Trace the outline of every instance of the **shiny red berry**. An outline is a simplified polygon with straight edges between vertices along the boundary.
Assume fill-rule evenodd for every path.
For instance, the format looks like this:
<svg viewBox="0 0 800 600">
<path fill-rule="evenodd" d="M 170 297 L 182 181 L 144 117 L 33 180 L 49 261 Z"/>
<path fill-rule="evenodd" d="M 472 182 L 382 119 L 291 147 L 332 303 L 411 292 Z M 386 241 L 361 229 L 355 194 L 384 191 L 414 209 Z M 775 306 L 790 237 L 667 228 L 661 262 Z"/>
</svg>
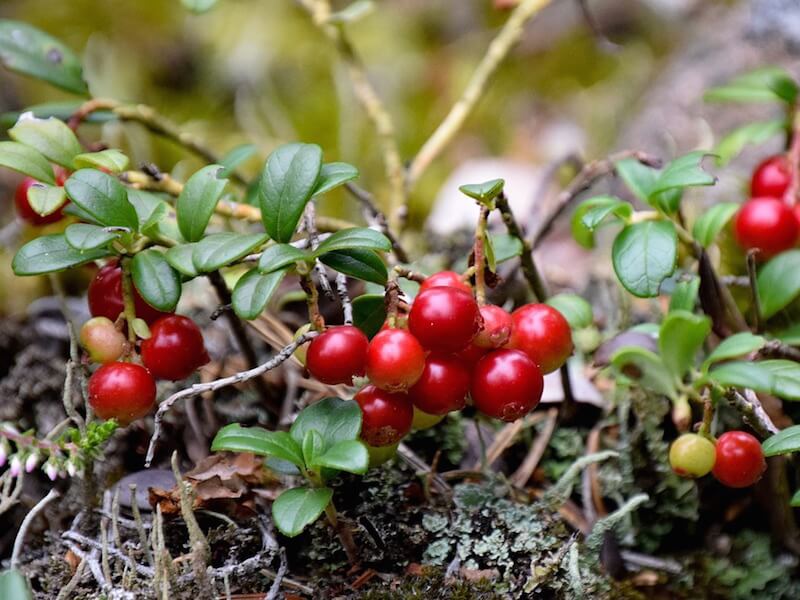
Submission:
<svg viewBox="0 0 800 600">
<path fill-rule="evenodd" d="M 751 197 L 766 197 L 780 199 L 783 197 L 791 182 L 791 169 L 789 161 L 785 155 L 777 155 L 768 158 L 759 164 L 753 173 L 751 181 Z"/>
<path fill-rule="evenodd" d="M 354 397 L 362 412 L 362 421 L 361 438 L 369 445 L 375 447 L 389 446 L 398 442 L 410 431 L 413 419 L 413 405 L 406 394 L 388 392 L 373 385 L 368 385 L 359 391 Z"/>
<path fill-rule="evenodd" d="M 741 431 L 730 431 L 721 435 L 716 442 L 716 459 L 712 472 L 715 478 L 727 487 L 740 488 L 752 485 L 760 479 L 767 466 L 761 445 L 755 437 L 748 433 Z"/>
<path fill-rule="evenodd" d="M 116 419 L 121 425 L 125 426 L 149 413 L 154 406 L 156 395 L 156 386 L 153 378 L 144 367 L 134 363 L 114 362 L 102 366 L 91 376 L 88 382 L 89 403 L 96 414 L 103 419 Z"/>
<path fill-rule="evenodd" d="M 30 204 L 28 197 L 28 192 L 33 185 L 38 183 L 35 179 L 27 177 L 18 185 L 15 195 L 15 205 L 18 216 L 25 221 L 36 226 L 41 226 L 57 222 L 63 218 L 63 210 L 67 203 L 66 201 L 60 207 L 50 214 L 43 216 L 36 213 Z"/>
<path fill-rule="evenodd" d="M 324 383 L 333 385 L 338 384 L 352 385 L 353 376 L 364 376 L 369 339 L 360 329 L 351 325 L 344 325 L 330 328 L 312 340 L 308 348 L 306 356 L 306 365 L 312 376 Z"/>
<path fill-rule="evenodd" d="M 208 363 L 210 359 L 206 351 L 202 334 L 198 326 L 190 318 L 180 315 L 169 315 L 158 320 L 151 326 L 151 336 L 141 343 L 141 355 L 143 364 L 155 377 L 170 380 L 179 380 L 187 378 L 200 367 Z"/>
<path fill-rule="evenodd" d="M 92 316 L 103 316 L 115 322 L 124 309 L 122 295 L 121 268 L 115 260 L 100 269 L 89 286 L 88 295 L 89 308 Z M 142 319 L 151 325 L 160 318 L 170 314 L 159 311 L 145 302 L 134 288 L 134 300 L 136 316 Z"/>
<path fill-rule="evenodd" d="M 113 322 L 105 317 L 94 317 L 82 325 L 79 337 L 81 345 L 87 352 L 91 361 L 103 364 L 113 362 L 121 357 L 126 347 L 126 338 L 115 326 Z"/>
<path fill-rule="evenodd" d="M 420 286 L 419 293 L 435 287 L 449 287 L 461 290 L 472 295 L 472 287 L 462 279 L 461 275 L 453 271 L 443 271 L 434 274 L 426 278 Z"/>
<path fill-rule="evenodd" d="M 484 348 L 477 346 L 474 341 L 464 349 L 454 354 L 454 356 L 461 360 L 466 367 L 471 369 L 482 358 L 489 352 L 489 348 Z"/>
<path fill-rule="evenodd" d="M 512 332 L 506 347 L 523 351 L 537 364 L 543 373 L 549 373 L 558 369 L 564 364 L 572 352 L 573 346 L 570 327 L 568 322 L 558 310 L 545 304 L 528 304 L 519 308 L 512 313 Z"/>
<path fill-rule="evenodd" d="M 366 374 L 374 385 L 382 389 L 392 391 L 405 391 L 414 384 L 421 376 L 425 366 L 425 352 L 416 338 L 406 330 L 398 329 L 388 329 L 379 332 L 369 343 L 366 362 Z"/>
<path fill-rule="evenodd" d="M 511 334 L 512 328 L 512 318 L 510 313 L 497 305 L 485 305 L 480 307 L 480 311 L 483 322 L 482 328 L 473 341 L 476 346 L 489 349 L 502 347 L 508 340 Z"/>
<path fill-rule="evenodd" d="M 481 328 L 481 316 L 478 304 L 471 295 L 459 289 L 448 287 L 434 287 L 420 293 L 415 299 L 409 315 L 408 324 L 410 331 L 426 349 L 443 353 L 453 353 L 464 349 L 473 339 Z"/>
<path fill-rule="evenodd" d="M 737 241 L 745 250 L 760 249 L 758 259 L 766 259 L 791 248 L 796 244 L 800 230 L 800 225 L 791 208 L 779 199 L 763 198 L 751 198 L 740 209 L 735 218 L 734 225 L 734 230 Z"/>
<path fill-rule="evenodd" d="M 509 422 L 519 419 L 536 407 L 541 399 L 544 384 L 542 373 L 535 363 L 525 354 L 517 350 L 500 349 L 491 352 L 479 361 L 472 375 L 471 394 L 474 406 L 481 412 L 489 416 Z"/>
<path fill-rule="evenodd" d="M 462 409 L 470 386 L 470 374 L 466 366 L 456 357 L 430 355 L 426 361 L 424 370 L 419 380 L 409 389 L 408 396 L 416 407 L 422 411 L 431 415 L 443 415 L 449 412 Z"/>
</svg>

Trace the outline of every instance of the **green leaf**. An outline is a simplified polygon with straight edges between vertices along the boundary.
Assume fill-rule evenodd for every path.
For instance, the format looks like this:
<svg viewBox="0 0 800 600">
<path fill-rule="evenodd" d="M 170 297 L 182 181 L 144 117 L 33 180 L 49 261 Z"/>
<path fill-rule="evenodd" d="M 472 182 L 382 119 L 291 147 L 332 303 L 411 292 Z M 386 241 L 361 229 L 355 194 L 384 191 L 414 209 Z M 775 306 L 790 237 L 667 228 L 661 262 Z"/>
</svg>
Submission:
<svg viewBox="0 0 800 600">
<path fill-rule="evenodd" d="M 269 431 L 259 427 L 243 427 L 237 422 L 224 427 L 218 431 L 212 442 L 211 450 L 215 452 L 223 451 L 238 452 L 246 452 L 264 456 L 276 457 L 288 461 L 301 468 L 305 465 L 301 448 L 298 442 L 286 432 L 280 431 Z"/>
<path fill-rule="evenodd" d="M 211 272 L 237 261 L 255 250 L 267 241 L 267 236 L 260 234 L 242 234 L 230 232 L 223 232 L 208 235 L 196 244 L 193 254 L 193 263 L 200 273 Z"/>
<path fill-rule="evenodd" d="M 800 507 L 800 490 L 799 490 L 795 492 L 790 501 L 790 505 L 793 507 Z"/>
<path fill-rule="evenodd" d="M 0 128 L 5 129 L 11 128 L 18 120 L 21 115 L 25 113 L 31 113 L 38 118 L 44 118 L 55 117 L 63 121 L 68 121 L 71 116 L 84 104 L 84 100 L 75 100 L 71 101 L 63 101 L 47 102 L 28 106 L 18 111 L 10 111 L 0 114 Z M 103 123 L 117 119 L 111 111 L 105 110 L 99 110 L 93 112 L 84 119 L 84 123 Z"/>
<path fill-rule="evenodd" d="M 0 572 L 0 597 L 4 600 L 33 600 L 33 595 L 26 577 L 19 571 L 15 569 L 10 569 Z"/>
<path fill-rule="evenodd" d="M 380 257 L 370 250 L 356 249 L 349 249 L 329 252 L 319 257 L 320 261 L 339 272 L 352 277 L 384 286 L 388 279 L 388 272 L 385 264 Z"/>
<path fill-rule="evenodd" d="M 54 185 L 55 181 L 54 173 L 50 162 L 40 153 L 34 149 L 18 142 L 2 141 L 0 144 L 0 166 L 12 169 L 23 174 L 31 177 L 43 183 Z"/>
<path fill-rule="evenodd" d="M 61 207 L 66 202 L 66 196 L 64 188 L 59 186 L 54 186 L 38 183 L 34 183 L 28 190 L 27 194 L 29 203 L 32 209 L 39 215 L 44 216 L 51 214 Z"/>
<path fill-rule="evenodd" d="M 771 372 L 759 363 L 740 361 L 733 361 L 710 370 L 708 377 L 720 385 L 727 387 L 747 388 L 766 393 L 771 393 L 775 384 L 775 379 Z"/>
<path fill-rule="evenodd" d="M 595 243 L 594 238 L 594 232 L 604 221 L 609 216 L 614 216 L 625 221 L 629 219 L 632 212 L 631 205 L 615 197 L 603 195 L 590 198 L 581 203 L 572 215 L 571 227 L 573 236 L 580 245 L 587 248 L 593 248 Z"/>
<path fill-rule="evenodd" d="M 616 237 L 612 250 L 612 258 L 614 269 L 622 285 L 633 295 L 639 297 L 654 297 L 658 295 L 661 283 L 674 272 L 677 256 L 677 236 L 675 228 L 671 222 L 660 220 L 656 221 L 645 221 L 626 226 Z"/>
<path fill-rule="evenodd" d="M 659 175 L 659 171 L 649 166 L 643 164 L 638 160 L 634 158 L 626 158 L 615 163 L 615 168 L 617 173 L 632 193 L 640 200 L 649 204 L 651 193 Z"/>
<path fill-rule="evenodd" d="M 357 439 L 361 429 L 362 416 L 360 406 L 354 401 L 331 397 L 327 397 L 307 407 L 301 411 L 289 431 L 290 435 L 299 443 L 303 442 L 307 431 L 314 430 L 320 434 L 326 445 L 330 447 L 343 441 L 348 441 Z"/>
<path fill-rule="evenodd" d="M 323 164 L 315 187 L 312 196 L 320 195 L 342 185 L 359 177 L 359 172 L 357 168 L 347 163 L 341 162 L 332 162 Z"/>
<path fill-rule="evenodd" d="M 774 337 L 787 344 L 795 346 L 800 346 L 800 324 L 795 324 L 784 330 L 774 333 Z"/>
<path fill-rule="evenodd" d="M 714 363 L 742 356 L 758 350 L 764 345 L 766 341 L 764 337 L 753 334 L 749 332 L 742 332 L 733 335 L 723 340 L 709 355 L 703 363 L 703 367 L 705 368 Z"/>
<path fill-rule="evenodd" d="M 261 314 L 285 275 L 286 271 L 277 271 L 267 274 L 261 274 L 257 268 L 253 268 L 242 276 L 237 282 L 232 292 L 232 303 L 235 313 L 240 317 L 247 320 L 255 319 Z"/>
<path fill-rule="evenodd" d="M 160 197 L 154 193 L 128 188 L 127 193 L 128 201 L 134 206 L 139 224 L 139 231 L 146 235 L 163 235 L 180 241 L 181 237 L 174 220 L 169 218 L 171 207 Z"/>
<path fill-rule="evenodd" d="M 30 25 L 22 22 L 9 20 L 0 20 L 0 61 L 7 69 L 45 81 L 66 91 L 81 95 L 88 95 L 88 87 L 83 79 L 80 59 L 70 49 L 55 38 Z"/>
<path fill-rule="evenodd" d="M 674 376 L 667 369 L 658 355 L 644 348 L 632 346 L 627 346 L 616 351 L 611 359 L 611 364 L 618 373 L 638 383 L 641 387 L 664 395 L 674 399 L 677 395 Z"/>
<path fill-rule="evenodd" d="M 679 157 L 669 163 L 660 174 L 649 191 L 649 199 L 651 203 L 657 195 L 672 189 L 696 186 L 708 186 L 716 184 L 716 178 L 702 169 L 701 164 L 704 157 L 710 155 L 706 151 L 694 151 Z M 666 212 L 674 212 L 676 206 Z"/>
<path fill-rule="evenodd" d="M 310 199 L 317 184 L 322 165 L 322 152 L 319 146 L 312 144 L 293 143 L 284 145 L 275 150 L 268 158 L 261 177 L 260 198 L 260 206 L 265 229 L 271 238 L 278 242 L 290 242 L 307 203 Z"/>
<path fill-rule="evenodd" d="M 334 233 L 329 237 L 320 243 L 318 249 L 314 252 L 314 256 L 318 257 L 328 252 L 340 250 L 353 249 L 360 249 L 384 251 L 387 252 L 391 250 L 391 243 L 388 238 L 378 231 L 369 228 L 355 227 L 340 230 Z"/>
<path fill-rule="evenodd" d="M 483 234 L 484 249 L 485 259 L 489 269 L 492 273 L 496 272 L 497 266 L 495 255 L 494 247 L 491 238 L 485 230 Z"/>
<path fill-rule="evenodd" d="M 311 430 L 307 430 L 302 441 L 302 452 L 305 464 L 311 467 L 316 457 L 323 452 L 326 445 L 320 433 L 313 429 Z M 297 442 L 292 438 L 295 443 Z"/>
<path fill-rule="evenodd" d="M 706 211 L 698 218 L 693 227 L 693 236 L 697 242 L 706 248 L 713 244 L 719 234 L 739 209 L 739 205 L 735 203 L 721 203 L 713 206 Z"/>
<path fill-rule="evenodd" d="M 132 327 L 134 332 L 139 338 L 144 339 L 149 339 L 151 336 L 151 332 L 147 323 L 147 322 L 142 319 L 137 317 L 133 319 L 132 323 Z"/>
<path fill-rule="evenodd" d="M 66 192 L 72 201 L 101 224 L 109 226 L 115 226 L 126 227 L 132 231 L 138 231 L 139 221 L 136 209 L 128 200 L 126 190 L 116 178 L 98 170 L 92 169 L 82 169 L 72 174 L 65 184 Z"/>
<path fill-rule="evenodd" d="M 725 85 L 713 88 L 704 94 L 704 99 L 708 102 L 754 102 L 758 103 L 780 101 L 793 105 L 796 99 L 798 91 L 797 85 L 785 70 L 775 67 L 768 67 L 750 72 L 736 78 Z"/>
<path fill-rule="evenodd" d="M 187 277 L 192 278 L 197 277 L 198 273 L 193 261 L 193 254 L 196 244 L 192 243 L 188 244 L 182 244 L 169 248 L 165 254 L 165 258 L 172 267 L 180 273 Z"/>
<path fill-rule="evenodd" d="M 233 174 L 237 167 L 256 153 L 258 148 L 253 144 L 243 144 L 231 149 L 225 156 L 220 159 L 219 163 L 223 168 L 218 175 L 220 178 L 228 178 Z"/>
<path fill-rule="evenodd" d="M 39 237 L 27 243 L 18 250 L 12 262 L 12 268 L 15 274 L 22 276 L 42 274 L 66 269 L 108 256 L 112 253 L 104 248 L 86 251 L 77 250 L 68 244 L 63 234 L 53 234 Z"/>
<path fill-rule="evenodd" d="M 363 331 L 367 337 L 371 338 L 376 335 L 383 325 L 386 319 L 385 297 L 381 294 L 365 294 L 356 298 L 352 301 L 354 325 Z"/>
<path fill-rule="evenodd" d="M 375 5 L 373 0 L 356 0 L 344 8 L 331 14 L 328 18 L 328 22 L 339 25 L 342 24 L 355 22 L 370 13 L 374 9 Z"/>
<path fill-rule="evenodd" d="M 97 152 L 77 154 L 74 159 L 74 165 L 76 169 L 85 168 L 91 168 L 106 169 L 112 173 L 119 173 L 123 171 L 128 167 L 129 159 L 124 153 L 119 150 L 113 149 L 108 149 Z"/>
<path fill-rule="evenodd" d="M 132 263 L 132 278 L 136 288 L 144 300 L 153 307 L 164 312 L 173 312 L 181 296 L 182 287 L 181 277 L 171 266 L 162 252 L 154 249 L 149 249 L 135 254 Z"/>
<path fill-rule="evenodd" d="M 67 243 L 74 248 L 78 250 L 91 250 L 106 246 L 112 241 L 118 238 L 120 234 L 116 232 L 110 232 L 99 226 L 90 224 L 79 223 L 68 226 L 64 233 Z"/>
<path fill-rule="evenodd" d="M 584 299 L 578 295 L 567 293 L 561 293 L 550 298 L 545 302 L 560 312 L 566 319 L 569 323 L 572 329 L 579 329 L 589 327 L 593 322 L 593 313 L 591 305 Z"/>
<path fill-rule="evenodd" d="M 774 376 L 774 384 L 772 390 L 772 394 L 786 400 L 795 401 L 800 401 L 800 364 L 790 360 L 778 359 L 757 362 L 757 364 L 766 369 Z"/>
<path fill-rule="evenodd" d="M 696 315 L 687 311 L 677 310 L 669 313 L 661 324 L 658 342 L 661 356 L 664 364 L 678 379 L 682 379 L 693 365 L 697 354 L 711 330 L 711 321 L 708 317 Z"/>
<path fill-rule="evenodd" d="M 783 134 L 786 130 L 786 119 L 775 119 L 768 121 L 749 123 L 732 131 L 719 142 L 714 151 L 717 156 L 717 166 L 723 166 L 736 156 L 749 144 L 761 144 L 777 134 Z"/>
<path fill-rule="evenodd" d="M 764 454 L 768 457 L 791 453 L 800 450 L 800 425 L 793 425 L 776 433 L 762 442 L 762 447 Z"/>
<path fill-rule="evenodd" d="M 368 468 L 369 464 L 369 455 L 366 446 L 361 442 L 357 440 L 347 440 L 338 443 L 329 448 L 323 455 L 317 456 L 309 466 L 314 467 L 323 467 L 358 474 L 364 474 Z"/>
<path fill-rule="evenodd" d="M 494 249 L 495 260 L 498 264 L 522 255 L 524 249 L 522 241 L 518 238 L 509 234 L 489 234 L 488 237 Z"/>
<path fill-rule="evenodd" d="M 800 293 L 800 250 L 791 250 L 780 254 L 768 261 L 761 269 L 757 278 L 757 286 L 763 318 L 770 318 L 791 303 Z"/>
<path fill-rule="evenodd" d="M 312 260 L 312 256 L 308 253 L 289 244 L 278 244 L 266 247 L 263 252 L 259 261 L 258 268 L 260 272 L 265 274 L 291 266 L 293 266 L 298 262 L 307 262 Z"/>
<path fill-rule="evenodd" d="M 487 204 L 494 200 L 503 190 L 505 183 L 504 179 L 494 179 L 478 184 L 468 184 L 460 186 L 459 191 L 481 203 Z"/>
<path fill-rule="evenodd" d="M 34 149 L 51 161 L 69 169 L 73 168 L 73 159 L 83 151 L 80 143 L 72 130 L 63 122 L 55 118 L 39 119 L 23 115 L 13 128 L 9 129 L 8 134 L 14 140 Z"/>
<path fill-rule="evenodd" d="M 182 5 L 187 9 L 196 14 L 202 14 L 209 11 L 217 4 L 218 0 L 181 0 Z"/>
<path fill-rule="evenodd" d="M 227 183 L 226 179 L 219 177 L 223 169 L 220 165 L 209 165 L 195 172 L 188 180 L 184 186 L 176 202 L 177 222 L 182 235 L 188 242 L 195 242 L 201 239 Z"/>
<path fill-rule="evenodd" d="M 674 289 L 670 298 L 669 311 L 683 310 L 691 312 L 694 310 L 697 301 L 700 282 L 700 277 L 693 277 L 688 281 L 680 281 L 676 284 Z"/>
<path fill-rule="evenodd" d="M 332 498 L 333 490 L 327 487 L 319 488 L 298 487 L 284 491 L 273 503 L 272 508 L 273 521 L 281 533 L 288 537 L 294 537 L 301 533 L 305 527 L 318 519 Z"/>
</svg>

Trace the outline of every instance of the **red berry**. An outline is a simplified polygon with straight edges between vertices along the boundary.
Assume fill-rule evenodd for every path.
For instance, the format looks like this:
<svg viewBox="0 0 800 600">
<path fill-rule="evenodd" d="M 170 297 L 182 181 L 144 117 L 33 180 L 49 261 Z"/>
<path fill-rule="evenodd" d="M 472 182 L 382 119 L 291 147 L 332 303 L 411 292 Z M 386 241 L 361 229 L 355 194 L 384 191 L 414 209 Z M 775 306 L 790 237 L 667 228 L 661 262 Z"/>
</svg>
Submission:
<svg viewBox="0 0 800 600">
<path fill-rule="evenodd" d="M 177 315 L 169 315 L 158 320 L 151 326 L 151 337 L 143 341 L 141 345 L 141 355 L 143 364 L 155 377 L 170 380 L 178 380 L 185 379 L 201 366 L 207 364 L 210 360 L 205 348 L 202 334 L 195 322 L 185 316 Z"/>
<path fill-rule="evenodd" d="M 15 204 L 18 216 L 33 225 L 40 226 L 57 222 L 63 218 L 63 209 L 66 205 L 67 201 L 52 213 L 42 216 L 35 212 L 31 206 L 28 197 L 28 193 L 32 185 L 39 183 L 31 177 L 26 177 L 17 188 L 15 195 Z"/>
<path fill-rule="evenodd" d="M 80 343 L 87 352 L 91 361 L 104 364 L 116 361 L 125 351 L 126 343 L 125 336 L 115 326 L 113 322 L 105 317 L 94 317 L 82 325 L 80 332 Z"/>
<path fill-rule="evenodd" d="M 88 299 L 90 312 L 94 316 L 104 316 L 115 322 L 124 309 L 122 295 L 121 268 L 115 260 L 100 269 L 90 284 L 88 291 Z M 146 321 L 148 325 L 152 325 L 156 320 L 169 314 L 159 311 L 148 304 L 144 300 L 134 288 L 134 300 L 136 316 Z"/>
<path fill-rule="evenodd" d="M 408 395 L 415 406 L 422 411 L 431 415 L 441 415 L 463 408 L 470 384 L 470 373 L 460 360 L 455 357 L 439 356 L 429 356 L 425 364 L 424 370 L 419 380 L 409 390 Z"/>
<path fill-rule="evenodd" d="M 419 294 L 415 299 L 409 315 L 408 323 L 410 331 L 426 349 L 444 353 L 453 353 L 464 349 L 479 332 L 481 324 L 481 315 L 478 304 L 471 295 L 459 289 L 448 287 L 433 287 Z"/>
<path fill-rule="evenodd" d="M 115 362 L 101 366 L 90 378 L 88 384 L 89 403 L 97 415 L 103 419 L 115 419 L 124 426 L 149 413 L 154 406 L 156 395 L 156 386 L 153 378 L 144 367 L 133 363 Z"/>
<path fill-rule="evenodd" d="M 511 334 L 512 328 L 512 319 L 511 314 L 499 306 L 491 305 L 485 305 L 480 307 L 480 311 L 483 322 L 483 327 L 477 335 L 473 342 L 476 346 L 489 349 L 502 347 L 508 340 Z"/>
<path fill-rule="evenodd" d="M 766 259 L 793 247 L 797 241 L 800 230 L 800 226 L 791 208 L 779 199 L 763 198 L 752 198 L 743 205 L 735 217 L 734 228 L 736 238 L 739 244 L 746 250 L 757 248 L 760 252 L 758 258 Z"/>
<path fill-rule="evenodd" d="M 558 369 L 564 364 L 572 352 L 573 346 L 570 327 L 568 322 L 558 310 L 545 304 L 528 304 L 519 308 L 512 313 L 512 332 L 506 347 L 523 351 L 537 364 L 543 373 L 549 373 Z"/>
<path fill-rule="evenodd" d="M 410 431 L 413 418 L 413 405 L 406 394 L 389 392 L 380 389 L 373 385 L 368 385 L 359 391 L 354 397 L 362 410 L 362 421 L 361 438 L 369 445 L 375 447 L 389 446 L 398 442 Z"/>
<path fill-rule="evenodd" d="M 371 341 L 368 346 L 366 363 L 366 374 L 374 385 L 382 389 L 392 391 L 405 391 L 419 379 L 425 367 L 425 352 L 416 338 L 406 330 L 398 329 L 388 329 L 379 332 Z"/>
<path fill-rule="evenodd" d="M 715 444 L 707 438 L 694 433 L 685 433 L 676 439 L 670 446 L 669 457 L 670 464 L 674 472 L 683 477 L 695 478 L 707 475 L 713 468 L 716 458 Z"/>
<path fill-rule="evenodd" d="M 462 280 L 461 275 L 453 271 L 443 271 L 434 274 L 426 278 L 420 286 L 419 293 L 435 287 L 449 287 L 458 289 L 472 295 L 472 289 L 469 284 Z"/>
<path fill-rule="evenodd" d="M 752 485 L 760 479 L 767 466 L 761 445 L 755 437 L 748 433 L 741 431 L 729 431 L 719 437 L 716 444 L 716 460 L 712 472 L 715 478 L 727 487 L 740 488 Z"/>
<path fill-rule="evenodd" d="M 535 363 L 524 353 L 517 350 L 500 349 L 491 352 L 479 361 L 472 375 L 471 394 L 474 406 L 484 414 L 509 422 L 519 419 L 537 406 L 541 398 L 544 384 L 542 373 Z"/>
<path fill-rule="evenodd" d="M 472 368 L 482 358 L 489 352 L 489 349 L 477 346 L 474 341 L 468 346 L 454 355 L 462 361 L 467 368 Z"/>
<path fill-rule="evenodd" d="M 306 365 L 310 373 L 321 382 L 328 384 L 343 384 L 352 385 L 352 377 L 364 375 L 369 340 L 361 330 L 351 325 L 346 325 L 331 328 L 312 340 L 308 348 L 306 358 Z"/>
<path fill-rule="evenodd" d="M 791 168 L 788 160 L 785 155 L 776 155 L 766 159 L 758 165 L 753 173 L 751 181 L 751 197 L 766 197 L 780 199 L 783 197 L 791 182 Z"/>
</svg>

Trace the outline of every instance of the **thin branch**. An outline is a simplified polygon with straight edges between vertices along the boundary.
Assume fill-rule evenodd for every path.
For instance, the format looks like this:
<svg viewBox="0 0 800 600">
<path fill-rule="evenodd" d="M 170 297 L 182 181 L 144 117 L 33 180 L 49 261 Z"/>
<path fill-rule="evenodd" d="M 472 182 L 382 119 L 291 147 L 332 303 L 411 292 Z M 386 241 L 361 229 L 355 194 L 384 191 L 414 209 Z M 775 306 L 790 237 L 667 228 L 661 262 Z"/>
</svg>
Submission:
<svg viewBox="0 0 800 600">
<path fill-rule="evenodd" d="M 760 333 L 763 329 L 763 323 L 761 305 L 757 284 L 757 279 L 756 256 L 759 252 L 758 249 L 752 249 L 747 252 L 746 259 L 746 263 L 748 275 L 748 282 L 752 297 L 754 318 L 755 332 Z"/>
<path fill-rule="evenodd" d="M 243 382 L 262 375 L 268 371 L 276 368 L 291 357 L 297 348 L 317 335 L 317 332 L 309 332 L 302 335 L 296 340 L 285 347 L 268 361 L 255 368 L 209 382 L 195 384 L 170 396 L 160 404 L 154 419 L 154 430 L 149 443 L 144 466 L 150 467 L 154 456 L 156 444 L 161 434 L 164 416 L 169 409 L 179 400 L 197 396 L 206 392 L 213 391 Z"/>
<path fill-rule="evenodd" d="M 544 454 L 555 430 L 558 420 L 558 410 L 554 408 L 548 410 L 546 423 L 534 442 L 531 446 L 527 455 L 523 462 L 510 478 L 511 483 L 515 486 L 523 489 L 529 480 Z"/>
<path fill-rule="evenodd" d="M 518 238 L 523 243 L 523 250 L 520 259 L 523 273 L 531 289 L 539 302 L 544 302 L 548 297 L 548 293 L 544 282 L 533 259 L 532 249 L 531 245 L 524 235 L 512 211 L 505 193 L 501 193 L 496 199 L 496 206 L 500 212 L 505 225 L 509 233 L 513 236 Z"/>
<path fill-rule="evenodd" d="M 336 277 L 336 287 L 339 298 L 342 305 L 343 313 L 343 321 L 345 325 L 351 325 L 353 322 L 353 308 L 347 287 L 347 279 L 345 275 L 339 272 Z"/>
<path fill-rule="evenodd" d="M 365 220 L 371 225 L 377 226 L 380 230 L 390 241 L 392 245 L 393 252 L 398 261 L 402 263 L 409 263 L 409 256 L 394 233 L 389 226 L 385 215 L 378 207 L 374 197 L 371 193 L 352 182 L 345 183 L 345 188 L 362 206 L 364 214 Z"/>
<path fill-rule="evenodd" d="M 264 600 L 276 600 L 280 591 L 280 587 L 288 567 L 286 552 L 282 546 L 279 550 L 280 560 L 280 565 L 272 585 Z"/>
<path fill-rule="evenodd" d="M 319 246 L 319 235 L 316 226 L 316 210 L 313 202 L 309 202 L 305 208 L 303 218 L 303 225 L 306 231 L 309 246 L 312 251 L 316 251 Z M 314 269 L 324 294 L 332 302 L 335 298 L 327 273 L 324 266 L 320 260 L 317 258 L 314 262 Z"/>
<path fill-rule="evenodd" d="M 779 358 L 791 360 L 796 362 L 800 362 L 800 350 L 778 340 L 768 340 L 765 344 L 756 354 L 754 359 L 761 358 Z"/>
<path fill-rule="evenodd" d="M 514 46 L 521 39 L 526 23 L 549 4 L 551 0 L 522 0 L 510 15 L 503 27 L 490 44 L 486 53 L 476 68 L 462 94 L 441 123 L 424 144 L 412 161 L 407 172 L 407 186 L 410 191 L 431 164 L 452 140 L 468 118 L 483 95 L 491 78 Z"/>
<path fill-rule="evenodd" d="M 48 494 L 38 501 L 31 509 L 24 518 L 19 528 L 14 543 L 10 563 L 11 570 L 19 567 L 20 556 L 24 545 L 24 541 L 28 530 L 31 524 L 38 514 L 51 502 L 60 497 L 60 493 L 54 489 L 51 489 Z"/>
<path fill-rule="evenodd" d="M 743 394 L 734 389 L 730 389 L 726 396 L 729 401 L 742 415 L 743 420 L 755 431 L 763 438 L 769 437 L 779 431 L 765 411 L 755 392 L 746 388 Z"/>
</svg>

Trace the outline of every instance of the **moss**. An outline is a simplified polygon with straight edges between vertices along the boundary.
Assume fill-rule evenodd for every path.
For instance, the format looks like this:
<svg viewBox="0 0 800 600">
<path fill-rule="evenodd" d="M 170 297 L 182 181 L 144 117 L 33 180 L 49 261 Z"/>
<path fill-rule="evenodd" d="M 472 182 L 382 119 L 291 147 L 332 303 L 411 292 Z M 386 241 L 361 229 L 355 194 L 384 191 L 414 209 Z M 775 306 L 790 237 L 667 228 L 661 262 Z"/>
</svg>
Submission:
<svg viewBox="0 0 800 600">
<path fill-rule="evenodd" d="M 390 589 L 387 585 L 375 586 L 367 590 L 357 597 L 363 600 L 500 600 L 505 597 L 493 590 L 491 582 L 484 580 L 474 581 L 456 580 L 450 581 L 446 580 L 444 570 L 436 568 L 424 568 L 420 575 L 407 575 L 398 581 L 392 582 Z"/>
</svg>

